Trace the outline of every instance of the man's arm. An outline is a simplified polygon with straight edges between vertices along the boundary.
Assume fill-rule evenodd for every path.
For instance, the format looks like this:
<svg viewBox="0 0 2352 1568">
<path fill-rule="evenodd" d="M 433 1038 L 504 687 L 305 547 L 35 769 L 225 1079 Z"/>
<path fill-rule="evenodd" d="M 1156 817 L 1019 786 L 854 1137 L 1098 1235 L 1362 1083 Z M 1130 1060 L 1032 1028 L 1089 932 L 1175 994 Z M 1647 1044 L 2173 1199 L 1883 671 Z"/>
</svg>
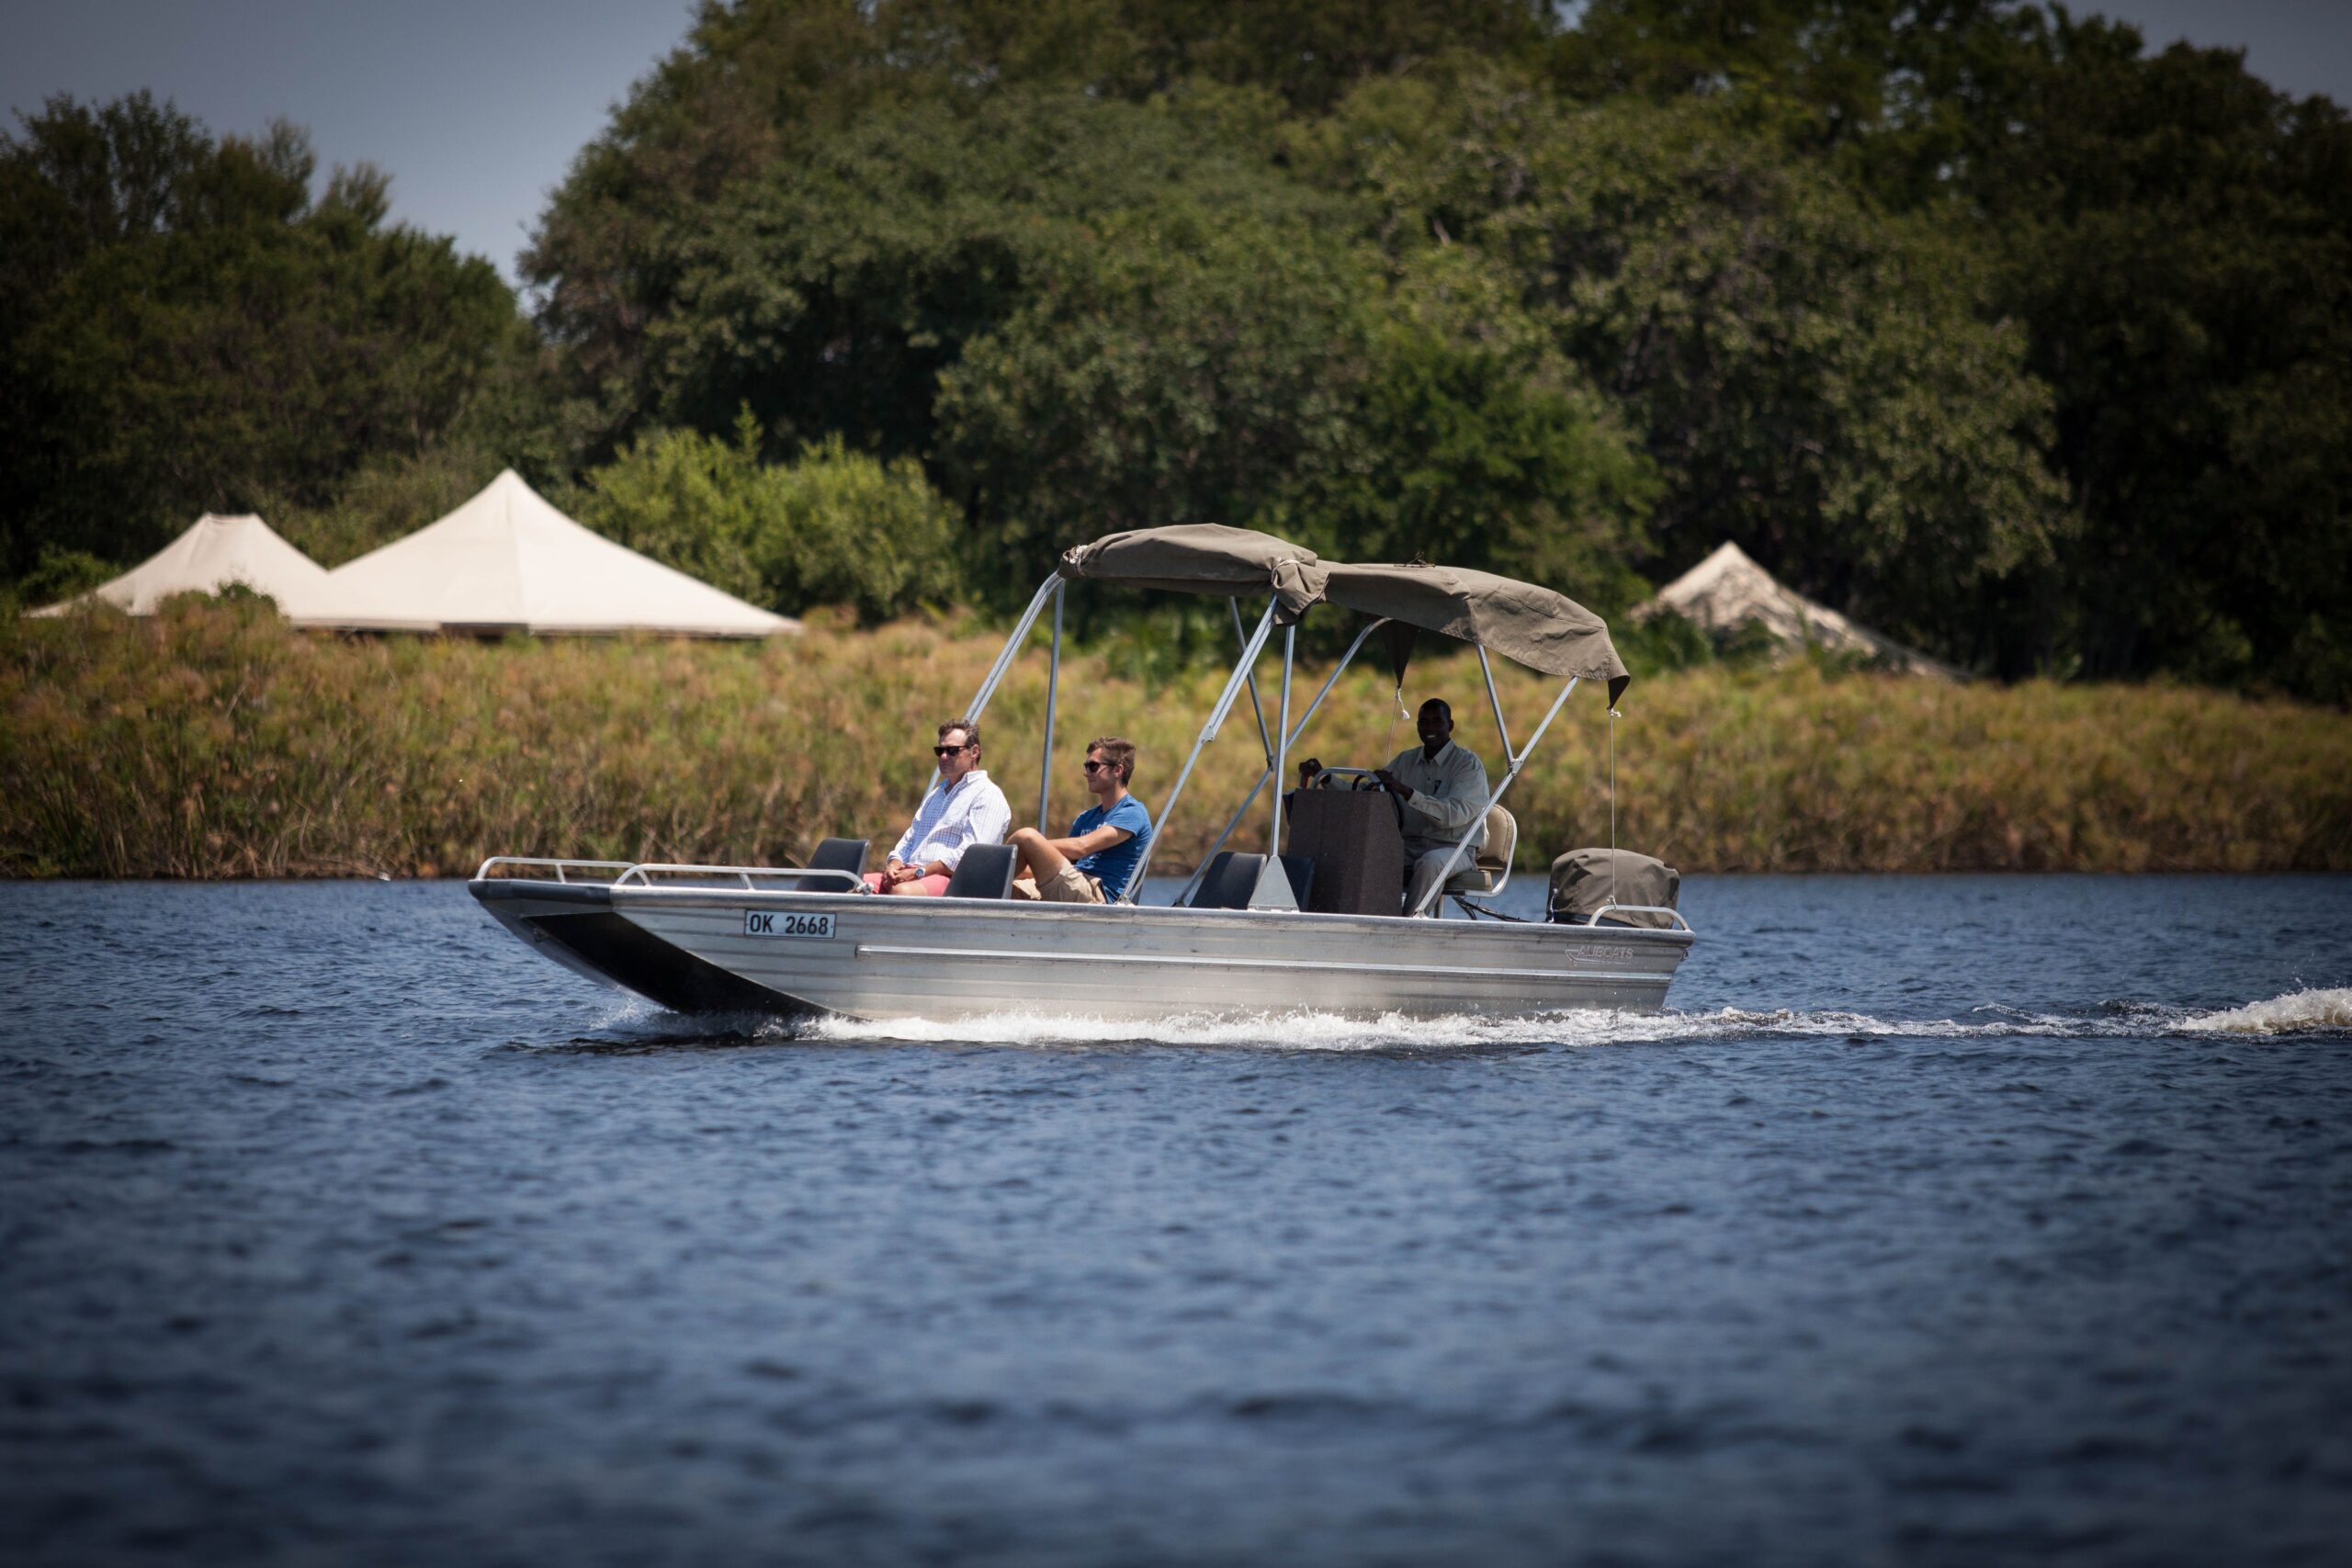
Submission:
<svg viewBox="0 0 2352 1568">
<path fill-rule="evenodd" d="M 1072 862 L 1121 843 L 1135 836 L 1130 830 L 1105 824 L 1074 838 L 1047 840 L 1049 846 Z"/>
<path fill-rule="evenodd" d="M 1385 767 L 1375 770 L 1369 784 L 1363 779 L 1354 780 L 1355 787 L 1362 788 L 1368 787 L 1385 790 L 1405 804 L 1414 803 L 1419 794 L 1399 777 L 1399 771 L 1408 766 L 1418 754 L 1418 750 L 1409 749 L 1392 758 Z"/>
<path fill-rule="evenodd" d="M 1483 762 L 1464 748 L 1458 752 L 1458 760 L 1447 777 L 1447 794 L 1442 796 L 1425 790 L 1413 793 L 1406 801 L 1404 809 L 1415 813 L 1430 827 L 1428 837 L 1456 837 L 1483 816 L 1489 787 Z"/>
<path fill-rule="evenodd" d="M 918 811 L 890 852 L 886 860 L 886 870 L 905 864 L 904 858 L 912 849 L 922 824 L 922 806 L 929 801 L 926 795 L 926 801 L 919 804 Z"/>
</svg>

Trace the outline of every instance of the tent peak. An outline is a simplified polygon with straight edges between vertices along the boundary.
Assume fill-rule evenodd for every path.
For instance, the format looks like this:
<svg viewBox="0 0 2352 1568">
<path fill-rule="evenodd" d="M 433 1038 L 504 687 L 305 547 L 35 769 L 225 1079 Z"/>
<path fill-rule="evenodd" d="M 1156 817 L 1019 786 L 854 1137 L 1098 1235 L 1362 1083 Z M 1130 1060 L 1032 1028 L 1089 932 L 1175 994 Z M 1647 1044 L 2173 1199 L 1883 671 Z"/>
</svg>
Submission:
<svg viewBox="0 0 2352 1568">
<path fill-rule="evenodd" d="M 254 513 L 225 515 L 207 513 L 160 551 L 135 568 L 77 599 L 33 612 L 37 615 L 54 615 L 87 599 L 99 599 L 132 615 L 151 615 L 162 600 L 173 594 L 191 592 L 216 592 L 234 582 L 270 597 L 287 615 L 299 615 L 314 606 L 329 574 Z"/>
<path fill-rule="evenodd" d="M 1955 678 L 1961 672 L 1860 624 L 1838 611 L 1808 598 L 1782 583 L 1734 542 L 1725 542 L 1632 613 L 1637 622 L 1668 613 L 1679 615 L 1710 635 L 1723 635 L 1750 625 L 1760 625 L 1774 640 L 1791 647 L 1810 644 L 1874 659 L 1909 673 Z"/>
<path fill-rule="evenodd" d="M 303 624 L 348 629 L 501 631 L 598 634 L 635 631 L 714 637 L 760 637 L 799 630 L 799 623 L 760 608 L 637 552 L 563 514 L 510 467 L 448 514 L 337 570 L 327 585 L 326 603 Z"/>
</svg>

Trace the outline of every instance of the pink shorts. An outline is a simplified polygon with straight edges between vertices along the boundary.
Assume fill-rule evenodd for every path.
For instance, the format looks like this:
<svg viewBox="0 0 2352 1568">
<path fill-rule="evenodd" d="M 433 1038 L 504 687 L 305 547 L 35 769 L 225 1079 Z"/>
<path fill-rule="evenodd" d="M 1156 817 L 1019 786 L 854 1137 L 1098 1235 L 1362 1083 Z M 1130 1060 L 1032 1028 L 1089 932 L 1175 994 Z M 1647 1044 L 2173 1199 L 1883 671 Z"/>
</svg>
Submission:
<svg viewBox="0 0 2352 1568">
<path fill-rule="evenodd" d="M 890 890 L 896 896 L 915 896 L 940 897 L 944 895 L 951 879 L 945 874 L 922 876 L 911 882 L 900 885 Z M 869 873 L 865 874 L 865 880 L 870 891 L 882 892 L 882 873 Z"/>
</svg>

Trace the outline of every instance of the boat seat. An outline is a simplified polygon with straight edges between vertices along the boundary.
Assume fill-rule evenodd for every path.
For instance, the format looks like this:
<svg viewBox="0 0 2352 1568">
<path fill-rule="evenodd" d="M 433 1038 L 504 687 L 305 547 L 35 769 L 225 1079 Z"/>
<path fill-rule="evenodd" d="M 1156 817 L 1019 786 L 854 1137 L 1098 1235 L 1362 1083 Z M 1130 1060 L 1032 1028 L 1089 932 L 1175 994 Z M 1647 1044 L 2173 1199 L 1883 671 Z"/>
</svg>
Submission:
<svg viewBox="0 0 2352 1568">
<path fill-rule="evenodd" d="M 1224 850 L 1214 856 L 1189 906 L 1195 908 L 1244 908 L 1254 888 L 1264 856 Z"/>
<path fill-rule="evenodd" d="M 869 849 L 868 841 L 862 839 L 827 838 L 820 840 L 808 859 L 806 869 L 845 872 L 854 875 L 863 875 Z"/>
<path fill-rule="evenodd" d="M 1018 853 L 1014 846 L 1002 844 L 975 844 L 966 848 L 944 894 L 944 897 L 1008 899 L 1018 865 Z"/>
<path fill-rule="evenodd" d="M 1222 851 L 1214 857 L 1189 907 L 1196 908 L 1248 908 L 1267 857 L 1261 854 Z M 1299 908 L 1306 909 L 1314 878 L 1315 860 L 1306 855 L 1285 854 L 1279 858 Z"/>
<path fill-rule="evenodd" d="M 1485 841 L 1475 852 L 1475 863 L 1449 879 L 1446 891 L 1453 894 L 1466 893 L 1490 896 L 1500 893 L 1509 883 L 1518 831 L 1514 817 L 1498 804 L 1488 810 L 1485 819 Z"/>
</svg>

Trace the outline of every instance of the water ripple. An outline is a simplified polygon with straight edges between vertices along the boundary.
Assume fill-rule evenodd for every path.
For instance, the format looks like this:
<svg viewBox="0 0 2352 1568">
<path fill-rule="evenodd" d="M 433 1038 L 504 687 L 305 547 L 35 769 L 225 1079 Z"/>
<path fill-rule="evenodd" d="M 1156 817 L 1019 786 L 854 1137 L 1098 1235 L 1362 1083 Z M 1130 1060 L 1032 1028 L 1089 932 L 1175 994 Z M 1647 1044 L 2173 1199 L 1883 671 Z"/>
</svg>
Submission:
<svg viewBox="0 0 2352 1568">
<path fill-rule="evenodd" d="M 2352 1356 L 2344 1349 L 2352 1186 L 2352 883 L 2346 879 L 1690 878 L 1684 902 L 1703 936 L 1664 1014 L 1352 1021 L 1311 1014 L 1136 1025 L 1003 1017 L 980 1025 L 688 1021 L 594 988 L 514 942 L 449 885 L 0 887 L 0 1560 L 23 1564 L 525 1562 L 2328 1562 L 2352 1529 Z"/>
</svg>

